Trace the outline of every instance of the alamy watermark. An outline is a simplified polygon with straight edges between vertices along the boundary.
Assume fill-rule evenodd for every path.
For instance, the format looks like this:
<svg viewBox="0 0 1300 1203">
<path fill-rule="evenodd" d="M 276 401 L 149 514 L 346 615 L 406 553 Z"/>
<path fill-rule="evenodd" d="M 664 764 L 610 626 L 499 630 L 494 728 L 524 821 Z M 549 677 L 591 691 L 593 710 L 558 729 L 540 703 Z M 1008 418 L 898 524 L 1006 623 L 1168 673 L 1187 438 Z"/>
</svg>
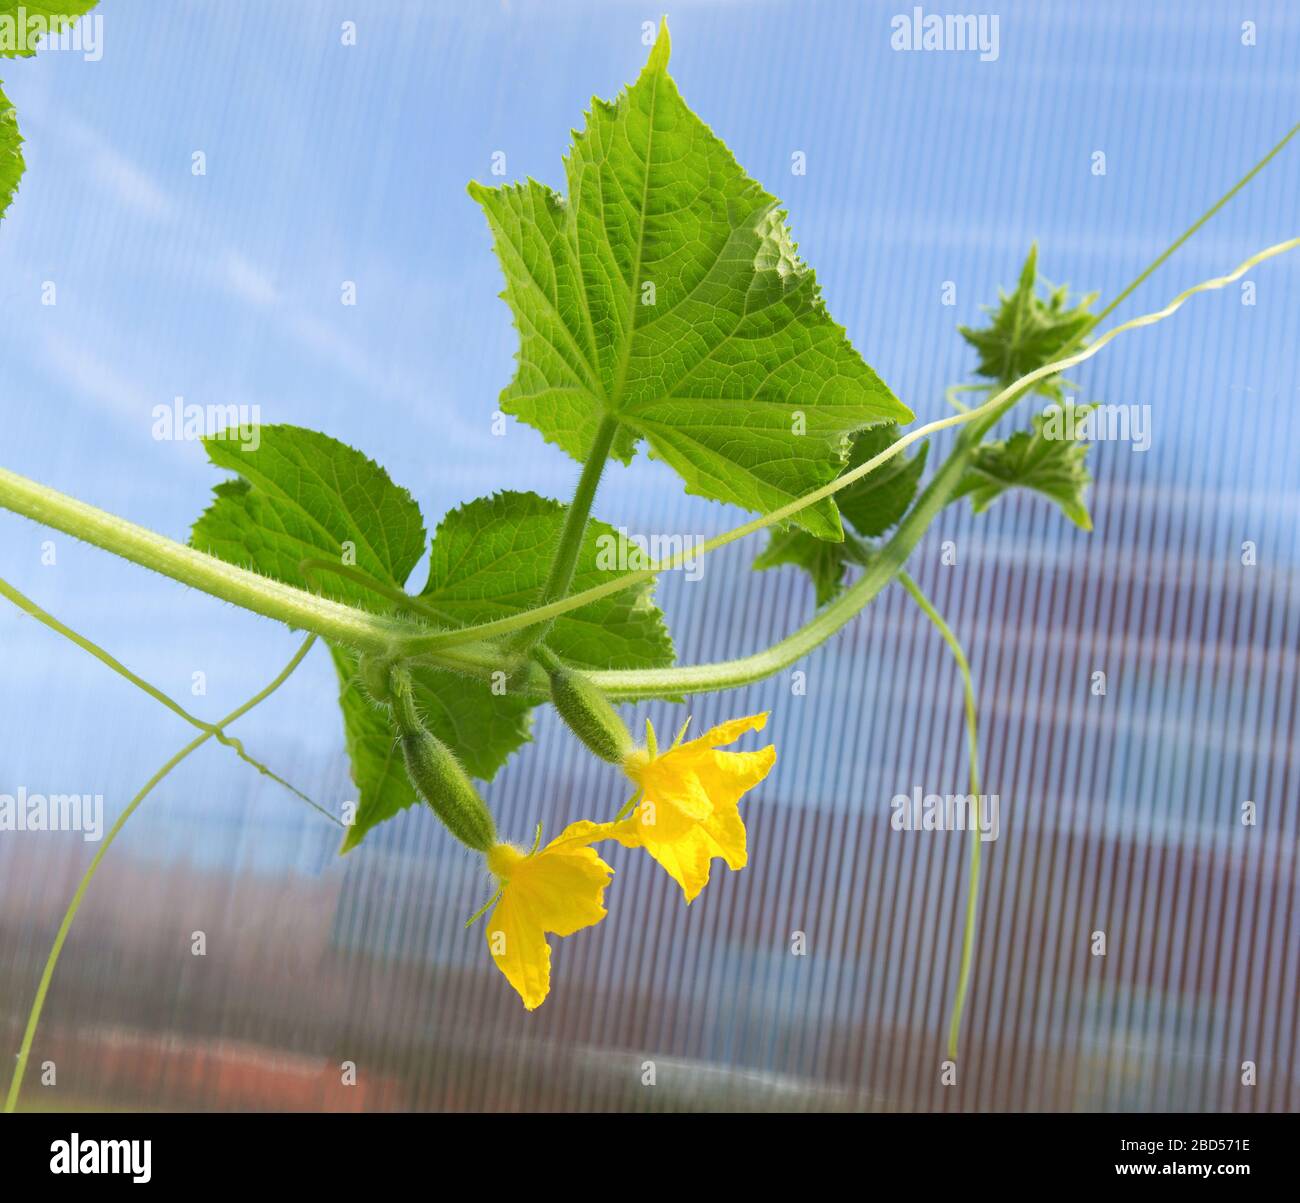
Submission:
<svg viewBox="0 0 1300 1203">
<path fill-rule="evenodd" d="M 239 443 L 243 451 L 254 452 L 260 447 L 261 410 L 259 405 L 209 404 L 186 403 L 183 397 L 177 395 L 171 405 L 161 404 L 153 408 L 152 438 L 159 441 L 194 441 L 205 438 L 216 438 Z"/>
<path fill-rule="evenodd" d="M 927 14 L 919 4 L 909 14 L 901 13 L 891 17 L 890 47 L 897 51 L 978 51 L 980 61 L 989 62 L 998 60 L 1000 43 L 999 16 L 995 14 Z"/>
<path fill-rule="evenodd" d="M 920 786 L 915 786 L 910 794 L 896 794 L 891 801 L 890 827 L 896 831 L 973 831 L 978 827 L 981 842 L 997 841 L 1000 833 L 1000 795 L 950 794 L 925 794 Z"/>
<path fill-rule="evenodd" d="M 81 832 L 84 842 L 97 842 L 102 838 L 104 829 L 104 799 L 102 794 L 49 794 L 29 793 L 25 786 L 20 786 L 15 794 L 0 794 L 0 833 L 15 832 Z"/>
<path fill-rule="evenodd" d="M 1049 440 L 1131 442 L 1131 452 L 1145 452 L 1151 447 L 1151 407 L 1148 403 L 1127 405 L 1103 403 L 1077 404 L 1068 399 L 1064 405 L 1053 403 L 1043 411 L 1042 436 Z"/>
<path fill-rule="evenodd" d="M 703 575 L 701 546 L 707 541 L 703 535 L 664 534 L 641 535 L 629 533 L 627 529 L 620 527 L 616 533 L 601 533 L 597 538 L 596 567 L 602 571 L 623 572 L 643 570 L 655 564 L 671 560 L 672 568 L 683 570 L 686 581 L 699 581 Z"/>
<path fill-rule="evenodd" d="M 33 54 L 38 50 L 80 53 L 85 61 L 98 62 L 103 58 L 103 14 L 94 13 L 79 17 L 75 14 L 61 14 L 45 10 L 33 11 L 21 4 L 14 12 L 0 14 L 0 55 L 8 56 Z"/>
<path fill-rule="evenodd" d="M 106 1174 L 130 1176 L 133 1183 L 142 1184 L 151 1182 L 151 1140 L 131 1139 L 116 1140 L 87 1138 L 74 1131 L 67 1140 L 60 1139 L 51 1143 L 50 1173 L 54 1175 L 73 1174 Z"/>
</svg>

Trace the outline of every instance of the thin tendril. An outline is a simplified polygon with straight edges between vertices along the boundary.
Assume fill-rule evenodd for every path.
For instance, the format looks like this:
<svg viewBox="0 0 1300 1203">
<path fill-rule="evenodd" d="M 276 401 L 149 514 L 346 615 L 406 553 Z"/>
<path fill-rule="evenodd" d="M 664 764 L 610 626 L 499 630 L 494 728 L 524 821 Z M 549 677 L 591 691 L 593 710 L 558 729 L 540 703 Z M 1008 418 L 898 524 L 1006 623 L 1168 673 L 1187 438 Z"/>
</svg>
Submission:
<svg viewBox="0 0 1300 1203">
<path fill-rule="evenodd" d="M 28 1059 L 45 1001 L 60 954 L 91 881 L 110 847 L 130 817 L 152 791 L 187 757 L 214 736 L 213 732 L 205 731 L 181 749 L 153 775 L 131 801 L 109 830 L 80 881 L 61 922 L 46 962 L 29 1015 L 4 1107 L 5 1113 L 12 1113 L 16 1108 Z M 217 726 L 223 727 L 231 724 L 258 705 L 273 693 L 291 676 L 315 642 L 317 636 L 309 635 L 276 678 L 266 687 L 224 718 Z"/>
<path fill-rule="evenodd" d="M 978 759 L 977 711 L 974 687 L 967 657 L 955 634 L 909 574 L 901 570 L 896 578 L 935 626 L 950 650 L 962 677 L 968 754 L 970 793 L 975 798 L 970 843 L 970 869 L 960 968 L 952 1005 L 948 1037 L 948 1057 L 955 1060 L 958 1053 L 958 1038 L 969 985 L 973 961 L 979 890 L 981 847 L 981 794 Z"/>
<path fill-rule="evenodd" d="M 1105 307 L 1097 316 L 1098 323 L 1106 318 L 1244 187 L 1248 182 L 1272 160 L 1300 130 L 1299 122 L 1226 193 L 1199 218 Z"/>
<path fill-rule="evenodd" d="M 1173 315 L 1193 294 L 1225 288 L 1261 262 L 1300 247 L 1300 238 L 1293 238 L 1258 251 L 1228 274 L 1201 282 L 1181 292 L 1162 309 L 1136 317 L 1105 332 L 1085 348 L 1029 372 L 1001 390 L 979 406 L 930 422 L 906 433 L 875 456 L 827 484 L 783 506 L 717 536 L 700 545 L 588 589 L 518 615 L 451 631 L 407 636 L 402 639 L 406 652 L 417 655 L 509 632 L 543 622 L 591 602 L 648 581 L 663 572 L 682 566 L 687 557 L 712 552 L 758 531 L 787 520 L 819 501 L 825 500 L 883 465 L 914 443 L 937 432 L 995 415 L 1002 404 L 1019 396 L 1040 379 L 1053 376 L 1090 359 L 1118 335 L 1158 323 Z"/>
<path fill-rule="evenodd" d="M 241 741 L 226 734 L 220 725 L 212 725 L 189 712 L 168 695 L 136 674 L 97 644 L 68 627 L 0 577 L 0 594 L 22 611 L 72 642 L 194 727 L 210 735 L 220 743 L 232 749 L 240 759 L 308 804 L 336 825 L 343 826 L 341 820 L 246 751 Z"/>
</svg>

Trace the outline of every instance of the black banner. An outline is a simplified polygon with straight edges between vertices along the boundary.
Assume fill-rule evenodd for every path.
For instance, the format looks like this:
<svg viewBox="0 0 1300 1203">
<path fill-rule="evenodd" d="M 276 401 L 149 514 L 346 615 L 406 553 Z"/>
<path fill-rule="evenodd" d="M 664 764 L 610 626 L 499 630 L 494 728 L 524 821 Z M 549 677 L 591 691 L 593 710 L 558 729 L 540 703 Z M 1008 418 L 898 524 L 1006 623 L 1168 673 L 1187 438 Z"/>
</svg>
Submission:
<svg viewBox="0 0 1300 1203">
<path fill-rule="evenodd" d="M 640 1190 L 658 1181 L 664 1197 L 681 1195 L 691 1174 L 700 1174 L 699 1184 L 726 1181 L 729 1193 L 751 1186 L 769 1196 L 776 1182 L 811 1185 L 842 1174 L 845 1181 L 969 1182 L 985 1191 L 1007 1185 L 1051 1188 L 1108 1185 L 1148 1192 L 1153 1183 L 1208 1182 L 1204 1190 L 1250 1196 L 1253 1187 L 1274 1191 L 1295 1178 L 1295 1118 L 1281 1115 L 805 1114 L 776 1115 L 406 1114 L 326 1115 L 284 1114 L 113 1114 L 21 1114 L 0 1119 L 0 1169 L 7 1187 L 44 1187 L 66 1183 L 94 1192 L 107 1185 L 154 1189 L 286 1186 L 340 1192 L 354 1186 L 372 1192 L 378 1184 L 424 1183 L 432 1194 L 449 1185 L 500 1190 L 512 1176 L 525 1190 L 561 1190 L 576 1180 L 618 1191 L 624 1173 L 627 1187 Z"/>
</svg>

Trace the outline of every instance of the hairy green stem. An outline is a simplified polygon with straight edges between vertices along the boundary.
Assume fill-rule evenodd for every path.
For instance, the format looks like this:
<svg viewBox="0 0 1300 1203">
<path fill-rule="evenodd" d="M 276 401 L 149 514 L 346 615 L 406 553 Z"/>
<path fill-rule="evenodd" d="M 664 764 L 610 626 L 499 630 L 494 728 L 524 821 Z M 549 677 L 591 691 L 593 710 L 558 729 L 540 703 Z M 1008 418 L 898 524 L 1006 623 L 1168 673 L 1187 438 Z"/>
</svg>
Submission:
<svg viewBox="0 0 1300 1203">
<path fill-rule="evenodd" d="M 230 603 L 362 650 L 382 652 L 414 628 L 408 625 L 323 598 L 225 562 L 0 467 L 0 506 L 70 535 Z"/>
<path fill-rule="evenodd" d="M 426 656 L 445 667 L 479 676 L 502 669 L 502 650 L 480 644 L 484 638 L 519 631 L 652 578 L 682 562 L 687 554 L 705 554 L 785 520 L 864 477 L 917 441 L 943 429 L 994 419 L 1036 382 L 1090 359 L 1120 334 L 1157 323 L 1173 314 L 1194 294 L 1226 287 L 1259 263 L 1300 246 L 1298 237 L 1259 251 L 1228 274 L 1191 286 L 1160 310 L 1134 318 L 1105 332 L 1087 347 L 1027 373 L 977 407 L 941 418 L 908 432 L 860 466 L 800 498 L 711 539 L 698 548 L 509 618 L 451 631 L 432 632 L 332 602 L 232 566 L 0 468 L 0 505 L 247 608 L 364 650 L 404 658 Z M 762 678 L 789 662 L 781 657 L 795 648 L 794 659 L 817 644 L 807 639 L 821 629 L 831 634 L 875 594 L 859 591 L 856 610 L 830 625 L 815 621 L 765 653 L 745 661 L 634 674 L 641 680 L 654 682 L 650 693 L 676 693 L 725 688 Z M 972 448 L 960 442 L 934 480 L 944 478 L 953 489 L 961 475 L 949 475 L 949 467 L 963 467 Z M 608 674 L 592 674 L 593 682 L 610 693 Z M 737 663 L 749 664 L 737 677 Z"/>
<path fill-rule="evenodd" d="M 47 959 L 28 1018 L 4 1107 L 5 1113 L 12 1113 L 16 1108 L 31 1049 L 49 988 L 64 944 L 90 884 L 110 847 L 128 820 L 152 791 L 186 758 L 214 736 L 213 731 L 204 731 L 167 761 L 143 786 L 111 827 L 83 875 L 64 915 Z M 273 694 L 294 672 L 314 643 L 316 636 L 312 635 L 306 638 L 292 658 L 271 683 L 216 724 L 219 729 L 229 726 Z"/>
<path fill-rule="evenodd" d="M 461 647 L 464 643 L 510 634 L 540 624 L 604 596 L 627 589 L 677 565 L 678 556 L 577 594 L 556 599 L 517 616 L 452 631 L 432 632 L 332 602 L 232 566 L 6 470 L 0 468 L 0 505 L 233 603 L 363 651 L 406 657 L 424 656 L 458 672 L 477 673 L 488 656 L 492 672 L 502 667 L 500 650 Z M 692 554 L 710 551 L 788 518 L 869 473 L 919 439 L 946 427 L 972 423 L 948 459 L 968 459 L 976 442 L 1036 379 L 1055 374 L 1089 357 L 1118 333 L 1157 321 L 1175 311 L 1192 292 L 1222 287 L 1265 259 L 1300 245 L 1294 238 L 1257 254 L 1229 275 L 1188 289 L 1164 310 L 1116 327 L 1086 350 L 1024 376 L 981 406 L 908 432 L 878 456 L 826 486 L 692 550 Z M 1102 314 L 1109 313 L 1270 161 L 1298 130 L 1294 127 L 1276 146 L 1126 288 Z M 689 675 L 667 684 L 668 692 L 715 687 L 709 684 L 690 685 L 715 669 L 718 682 L 733 678 L 736 670 L 727 664 L 675 671 Z M 857 595 L 862 606 L 875 595 Z M 526 687 L 539 688 L 535 677 Z M 801 642 L 797 631 L 791 647 Z"/>
<path fill-rule="evenodd" d="M 606 415 L 599 424 L 572 499 L 566 511 L 564 524 L 538 604 L 543 606 L 567 595 L 571 587 L 594 499 L 618 430 L 618 420 Z M 518 632 L 511 645 L 521 652 L 525 652 L 543 639 L 552 624 L 547 620 Z"/>
<path fill-rule="evenodd" d="M 970 837 L 969 878 L 959 973 L 951 1010 L 948 1040 L 948 1054 L 951 1059 L 957 1058 L 960 1027 L 968 991 L 973 960 L 979 892 L 981 849 L 981 792 L 978 757 L 977 704 L 969 662 L 960 642 L 942 616 L 908 573 L 901 571 L 897 574 L 899 582 L 937 629 L 952 654 L 962 678 L 964 702 L 970 793 L 974 797 L 973 824 Z"/>
</svg>

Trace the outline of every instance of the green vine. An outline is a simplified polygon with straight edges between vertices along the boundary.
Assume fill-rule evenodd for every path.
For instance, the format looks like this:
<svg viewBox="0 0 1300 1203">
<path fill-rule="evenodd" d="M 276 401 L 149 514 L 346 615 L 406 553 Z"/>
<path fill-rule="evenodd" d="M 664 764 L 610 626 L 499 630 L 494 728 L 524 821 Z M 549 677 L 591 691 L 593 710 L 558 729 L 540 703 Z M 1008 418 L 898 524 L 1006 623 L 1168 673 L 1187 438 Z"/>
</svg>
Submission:
<svg viewBox="0 0 1300 1203">
<path fill-rule="evenodd" d="M 161 768 L 124 810 L 90 864 L 65 915 L 36 994 L 6 1107 L 12 1111 L 56 960 L 94 872 L 123 824 L 174 766 L 211 738 L 309 802 L 223 730 L 286 681 L 317 637 L 327 643 L 339 675 L 345 737 L 361 802 L 341 851 L 353 850 L 371 829 L 422 799 L 457 839 L 482 857 L 494 891 L 481 912 L 490 956 L 530 1010 L 551 990 L 549 935 L 567 936 L 600 920 L 612 869 L 594 849 L 605 842 L 645 850 L 693 900 L 718 859 L 737 871 L 748 859 L 740 801 L 773 770 L 776 748 L 732 749 L 768 718 L 750 714 L 661 749 L 651 725 L 638 746 L 611 703 L 731 690 L 767 678 L 816 651 L 896 578 L 945 640 L 962 678 L 971 793 L 980 795 L 975 689 L 964 648 L 904 567 L 940 511 L 967 495 L 978 511 L 1011 489 L 1035 491 L 1087 528 L 1085 446 L 1044 436 L 1041 413 L 1004 441 L 990 438 L 996 424 L 1031 394 L 1059 399 L 1065 372 L 1089 360 L 1120 335 L 1166 320 L 1194 295 L 1223 288 L 1263 262 L 1300 247 L 1300 237 L 1265 247 L 1230 272 L 1187 288 L 1165 306 L 1094 335 L 1097 327 L 1300 132 L 1299 124 L 1098 313 L 1060 287 L 1041 295 L 1036 248 L 985 327 L 960 331 L 981 354 L 978 376 L 947 391 L 955 413 L 904 430 L 913 417 L 831 321 L 814 274 L 797 256 L 779 201 L 751 179 L 682 98 L 668 70 L 670 42 L 664 25 L 639 78 L 612 103 L 595 103 L 566 160 L 567 198 L 535 182 L 469 189 L 488 221 L 520 339 L 517 371 L 499 405 L 583 465 L 569 505 L 521 492 L 477 498 L 443 516 L 430 542 L 416 500 L 362 453 L 320 433 L 285 426 L 260 428 L 257 451 L 220 436 L 204 440 L 213 465 L 230 472 L 184 545 L 9 470 L 0 468 L 0 506 L 249 611 L 309 633 L 296 657 L 267 689 L 215 725 L 205 723 L 2 581 L 0 594 L 87 651 L 202 733 Z M 819 606 L 809 621 L 762 651 L 720 663 L 680 665 L 651 591 L 659 575 L 766 529 L 770 543 L 755 568 L 795 564 L 812 575 Z M 548 701 L 589 751 L 623 769 L 635 790 L 609 821 L 581 820 L 529 848 L 502 840 L 473 779 L 491 779 L 526 739 L 529 709 Z M 757 515 L 693 548 L 634 565 L 627 537 L 591 512 L 609 460 L 630 461 L 642 442 L 681 477 L 686 490 Z M 980 865 L 978 800 L 959 971 L 949 1020 L 948 1055 L 954 1058 L 974 965 Z M 922 485 L 931 435 L 958 431 L 948 455 Z M 418 591 L 408 581 L 427 552 L 430 576 Z M 988 394 L 970 407 L 957 394 Z"/>
</svg>

